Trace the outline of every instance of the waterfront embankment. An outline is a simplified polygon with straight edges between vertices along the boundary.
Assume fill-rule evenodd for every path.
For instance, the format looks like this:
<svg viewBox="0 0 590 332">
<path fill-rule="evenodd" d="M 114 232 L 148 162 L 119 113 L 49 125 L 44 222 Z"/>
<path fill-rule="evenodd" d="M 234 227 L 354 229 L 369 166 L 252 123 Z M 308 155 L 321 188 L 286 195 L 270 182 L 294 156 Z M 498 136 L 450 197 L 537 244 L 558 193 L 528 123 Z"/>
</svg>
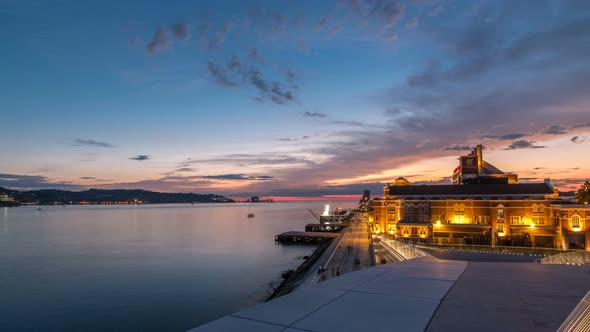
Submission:
<svg viewBox="0 0 590 332">
<path fill-rule="evenodd" d="M 347 226 L 340 232 L 340 236 L 321 246 L 298 268 L 286 278 L 277 288 L 269 300 L 289 293 L 300 287 L 312 286 L 318 283 L 340 275 L 370 267 L 375 265 L 375 257 L 370 235 L 368 231 L 366 220 L 362 215 L 356 215 Z"/>
<path fill-rule="evenodd" d="M 329 256 L 334 251 L 334 247 L 338 244 L 340 237 L 331 240 L 317 247 L 317 248 L 296 270 L 286 274 L 283 274 L 284 279 L 279 286 L 277 286 L 273 293 L 267 300 L 268 301 L 292 292 L 302 285 L 306 280 L 308 275 L 315 273 L 321 265 L 322 257 Z"/>
</svg>

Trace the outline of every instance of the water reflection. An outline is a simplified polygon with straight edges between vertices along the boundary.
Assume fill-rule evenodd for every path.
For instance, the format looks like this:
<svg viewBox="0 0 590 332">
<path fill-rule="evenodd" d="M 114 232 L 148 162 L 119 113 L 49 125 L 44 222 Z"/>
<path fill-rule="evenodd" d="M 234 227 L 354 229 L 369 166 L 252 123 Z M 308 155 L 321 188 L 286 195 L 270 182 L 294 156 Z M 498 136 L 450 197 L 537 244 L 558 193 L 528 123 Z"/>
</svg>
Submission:
<svg viewBox="0 0 590 332">
<path fill-rule="evenodd" d="M 0 230 L 2 230 L 2 232 L 7 232 L 8 230 L 8 207 L 3 207 L 3 216 L 2 227 L 0 227 Z"/>
</svg>

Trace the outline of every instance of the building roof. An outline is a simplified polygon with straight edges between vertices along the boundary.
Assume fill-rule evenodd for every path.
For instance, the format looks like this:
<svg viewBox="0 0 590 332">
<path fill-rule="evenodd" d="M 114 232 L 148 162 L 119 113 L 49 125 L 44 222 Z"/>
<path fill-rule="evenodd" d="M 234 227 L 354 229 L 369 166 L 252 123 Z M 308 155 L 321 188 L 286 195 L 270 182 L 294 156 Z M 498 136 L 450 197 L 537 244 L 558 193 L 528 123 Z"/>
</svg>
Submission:
<svg viewBox="0 0 590 332">
<path fill-rule="evenodd" d="M 482 168 L 483 168 L 483 174 L 506 174 L 503 172 L 493 165 L 489 163 L 484 160 Z"/>
<path fill-rule="evenodd" d="M 553 190 L 545 183 L 521 183 L 517 184 L 476 184 L 454 185 L 420 185 L 398 186 L 389 186 L 389 196 L 523 196 L 552 194 Z"/>
</svg>

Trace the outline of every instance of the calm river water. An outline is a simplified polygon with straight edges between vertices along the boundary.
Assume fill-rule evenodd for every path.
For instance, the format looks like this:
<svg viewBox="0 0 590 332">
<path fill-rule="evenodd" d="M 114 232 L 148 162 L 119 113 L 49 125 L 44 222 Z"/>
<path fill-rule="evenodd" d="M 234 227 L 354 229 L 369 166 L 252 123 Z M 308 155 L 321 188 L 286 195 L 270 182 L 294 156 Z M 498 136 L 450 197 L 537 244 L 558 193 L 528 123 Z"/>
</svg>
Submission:
<svg viewBox="0 0 590 332">
<path fill-rule="evenodd" d="M 307 208 L 319 214 L 325 202 L 296 202 L 290 203 L 169 205 L 44 207 L 39 211 L 34 207 L 0 208 L 0 331 L 107 331 L 120 330 L 143 331 L 183 331 L 240 309 L 263 301 L 280 279 L 281 272 L 302 264 L 302 256 L 311 254 L 314 248 L 307 246 L 283 246 L 274 243 L 274 235 L 288 230 L 303 230 L 305 224 L 315 222 Z M 354 203 L 342 203 L 341 207 L 352 207 Z M 247 218 L 248 211 L 255 213 L 255 218 Z"/>
</svg>

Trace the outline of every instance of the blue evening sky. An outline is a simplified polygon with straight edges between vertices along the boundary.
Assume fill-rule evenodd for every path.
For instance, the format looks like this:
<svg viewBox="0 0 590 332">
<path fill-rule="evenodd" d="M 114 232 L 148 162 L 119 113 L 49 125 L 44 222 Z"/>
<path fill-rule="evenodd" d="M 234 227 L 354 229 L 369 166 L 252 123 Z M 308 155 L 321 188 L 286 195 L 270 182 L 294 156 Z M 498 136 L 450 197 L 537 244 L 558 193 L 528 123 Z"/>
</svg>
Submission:
<svg viewBox="0 0 590 332">
<path fill-rule="evenodd" d="M 589 110 L 590 2 L 574 0 L 555 1 L 365 0 L 314 1 L 8 1 L 0 2 L 2 57 L 0 64 L 0 186 L 19 188 L 139 188 L 168 191 L 214 192 L 231 195 L 310 196 L 329 194 L 356 194 L 364 186 L 375 188 L 397 176 L 409 176 L 412 181 L 447 181 L 457 156 L 480 142 L 486 146 L 486 158 L 505 171 L 517 172 L 532 181 L 550 177 L 563 186 L 575 186 L 588 175 Z"/>
</svg>

